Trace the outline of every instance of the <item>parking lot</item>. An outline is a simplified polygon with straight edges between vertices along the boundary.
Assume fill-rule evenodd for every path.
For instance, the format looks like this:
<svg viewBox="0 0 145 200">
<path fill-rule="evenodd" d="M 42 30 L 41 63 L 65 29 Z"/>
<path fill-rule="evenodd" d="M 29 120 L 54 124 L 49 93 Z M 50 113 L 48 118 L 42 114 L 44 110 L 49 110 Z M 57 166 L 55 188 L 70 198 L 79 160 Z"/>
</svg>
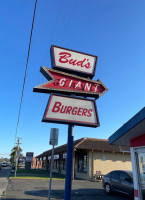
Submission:
<svg viewBox="0 0 145 200">
<path fill-rule="evenodd" d="M 6 195 L 5 199 L 14 200 L 20 199 L 27 200 L 27 199 L 36 200 L 40 199 L 44 200 L 48 199 L 48 195 L 49 181 L 47 180 L 37 180 L 39 179 L 34 180 L 14 179 L 10 180 L 7 188 Z M 126 198 L 128 197 L 117 195 L 119 194 L 108 195 L 105 193 L 103 188 L 101 182 L 94 182 L 82 180 L 74 180 L 72 183 L 72 200 L 114 200 L 126 200 L 130 198 Z M 63 200 L 64 198 L 64 186 L 65 182 L 61 180 L 53 180 L 52 184 L 51 199 L 52 200 Z"/>
</svg>

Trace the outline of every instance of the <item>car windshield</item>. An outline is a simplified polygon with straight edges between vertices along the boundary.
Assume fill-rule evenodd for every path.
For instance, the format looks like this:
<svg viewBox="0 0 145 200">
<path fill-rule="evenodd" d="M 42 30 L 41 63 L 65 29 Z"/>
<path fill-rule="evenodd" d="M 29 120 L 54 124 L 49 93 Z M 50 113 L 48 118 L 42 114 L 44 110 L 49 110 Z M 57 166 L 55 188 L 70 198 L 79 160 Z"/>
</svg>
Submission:
<svg viewBox="0 0 145 200">
<path fill-rule="evenodd" d="M 133 173 L 131 171 L 127 171 L 127 174 L 133 178 Z"/>
</svg>

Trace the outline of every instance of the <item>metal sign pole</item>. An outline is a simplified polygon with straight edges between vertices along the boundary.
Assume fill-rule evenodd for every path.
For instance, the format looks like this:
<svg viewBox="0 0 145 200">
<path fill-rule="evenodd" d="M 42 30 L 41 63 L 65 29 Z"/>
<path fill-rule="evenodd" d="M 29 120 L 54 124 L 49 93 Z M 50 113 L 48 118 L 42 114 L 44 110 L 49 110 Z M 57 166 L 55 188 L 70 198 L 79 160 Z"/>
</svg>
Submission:
<svg viewBox="0 0 145 200">
<path fill-rule="evenodd" d="M 51 163 L 50 176 L 49 189 L 48 196 L 48 200 L 50 200 L 51 189 L 52 175 L 53 168 L 54 154 L 54 144 L 52 150 Z"/>
<path fill-rule="evenodd" d="M 67 151 L 67 158 L 66 169 L 65 184 L 65 189 L 64 200 L 71 200 L 71 194 L 72 178 L 72 172 L 73 156 L 73 141 L 74 135 L 73 133 L 74 129 L 74 125 L 68 125 L 68 136 Z"/>
<path fill-rule="evenodd" d="M 17 165 L 17 155 L 15 158 L 15 177 L 16 177 Z"/>
</svg>

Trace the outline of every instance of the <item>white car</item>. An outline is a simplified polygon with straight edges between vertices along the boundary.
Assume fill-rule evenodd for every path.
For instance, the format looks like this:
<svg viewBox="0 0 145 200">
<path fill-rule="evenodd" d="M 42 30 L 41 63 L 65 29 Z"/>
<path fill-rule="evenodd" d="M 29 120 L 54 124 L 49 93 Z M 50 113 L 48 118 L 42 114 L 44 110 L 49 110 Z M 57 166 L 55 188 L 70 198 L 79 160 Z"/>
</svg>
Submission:
<svg viewBox="0 0 145 200">
<path fill-rule="evenodd" d="M 2 163 L 2 167 L 7 167 L 9 165 L 6 163 Z"/>
</svg>

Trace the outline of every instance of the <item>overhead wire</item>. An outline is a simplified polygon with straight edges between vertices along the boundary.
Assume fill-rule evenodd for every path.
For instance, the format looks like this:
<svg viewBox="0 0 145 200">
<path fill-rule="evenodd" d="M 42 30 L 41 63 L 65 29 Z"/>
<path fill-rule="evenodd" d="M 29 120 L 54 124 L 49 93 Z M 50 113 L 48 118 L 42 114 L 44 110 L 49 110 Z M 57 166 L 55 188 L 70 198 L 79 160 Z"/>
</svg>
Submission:
<svg viewBox="0 0 145 200">
<path fill-rule="evenodd" d="M 62 2 L 61 0 L 59 7 L 57 11 L 55 20 L 53 24 L 54 24 L 51 30 L 50 37 L 48 41 L 48 44 L 46 52 L 44 57 L 42 61 L 42 65 L 44 65 L 45 62 L 50 48 L 49 42 L 53 40 L 54 33 L 56 29 L 56 27 L 58 23 L 58 21 L 62 8 L 64 4 L 64 0 Z M 33 101 L 34 98 L 34 94 L 31 98 L 30 102 L 32 103 L 33 102 L 33 107 L 32 105 L 33 113 L 32 111 L 29 118 L 29 122 L 27 122 L 27 127 L 30 127 L 34 120 L 34 113 L 35 111 L 35 116 L 38 114 L 36 114 L 38 111 L 38 104 Z M 36 80 L 37 83 L 39 79 L 40 83 L 42 82 L 43 78 L 43 77 L 39 75 L 37 78 L 37 82 Z M 38 95 L 39 102 L 42 102 L 43 96 L 44 95 Z M 23 131 L 24 133 L 26 129 L 24 125 Z M 28 111 L 29 113 L 29 110 Z"/>
<path fill-rule="evenodd" d="M 31 47 L 31 43 L 33 31 L 35 16 L 36 9 L 37 5 L 37 0 L 35 0 L 35 4 L 34 9 L 32 23 L 30 37 L 28 51 L 26 64 L 24 78 L 23 84 L 21 97 L 19 109 L 18 117 L 17 121 L 16 130 L 14 142 L 14 147 L 15 145 L 16 139 L 18 131 L 19 122 L 21 113 L 21 108 L 23 100 L 23 96 L 25 87 L 25 84 L 27 72 L 28 65 L 30 52 Z"/>
<path fill-rule="evenodd" d="M 21 113 L 21 108 L 23 99 L 23 95 L 24 91 L 26 78 L 27 72 L 27 70 L 29 58 L 31 43 L 33 30 L 35 15 L 37 3 L 37 0 L 35 2 L 35 4 L 33 17 L 32 24 L 30 38 L 28 52 L 27 60 L 26 65 L 24 79 L 21 98 L 20 104 L 18 117 L 15 136 L 14 146 L 15 144 L 15 143 L 18 131 L 19 121 Z M 58 23 L 58 19 L 60 15 L 61 10 L 64 2 L 64 0 L 63 1 L 63 3 L 61 2 L 57 13 L 54 25 L 51 32 L 49 42 L 47 43 L 51 42 L 54 35 L 55 30 Z M 75 9 L 77 0 L 75 0 L 74 3 L 71 13 L 70 13 L 66 28 L 67 30 L 69 26 L 69 25 Z M 45 57 L 44 58 L 43 63 L 45 62 L 44 60 L 46 60 L 48 49 L 49 51 L 50 47 L 49 45 L 48 46 Z M 62 35 L 62 38 L 61 43 L 63 39 L 66 32 L 65 30 Z M 37 109 L 37 108 L 36 106 L 35 113 Z M 29 122 L 30 124 L 30 121 Z M 32 121 L 31 122 L 32 124 Z"/>
<path fill-rule="evenodd" d="M 54 23 L 54 25 L 51 32 L 50 37 L 48 41 L 48 43 L 49 45 L 49 42 L 53 40 L 55 30 L 58 23 L 58 21 L 63 5 L 64 7 L 63 3 L 64 4 L 64 0 L 63 1 L 63 2 L 61 2 L 59 7 L 58 9 L 58 13 L 57 11 L 56 17 Z M 73 5 L 72 9 L 68 18 L 66 29 L 68 28 L 69 24 L 70 23 L 75 9 L 77 2 L 77 0 L 75 0 Z M 42 63 L 44 63 L 46 59 L 49 49 L 50 51 L 50 47 L 48 44 L 47 51 L 46 49 L 46 53 L 45 55 Z M 30 127 L 30 123 L 31 125 L 33 120 L 34 121 L 33 113 L 30 121 L 29 119 L 29 125 Z M 35 113 L 36 113 L 38 109 L 38 104 L 35 109 Z M 64 15 L 63 19 L 60 21 L 64 21 L 64 18 L 66 18 L 66 15 Z M 65 32 L 64 30 L 62 37 L 64 36 Z M 42 100 L 42 95 L 40 97 Z"/>
</svg>

